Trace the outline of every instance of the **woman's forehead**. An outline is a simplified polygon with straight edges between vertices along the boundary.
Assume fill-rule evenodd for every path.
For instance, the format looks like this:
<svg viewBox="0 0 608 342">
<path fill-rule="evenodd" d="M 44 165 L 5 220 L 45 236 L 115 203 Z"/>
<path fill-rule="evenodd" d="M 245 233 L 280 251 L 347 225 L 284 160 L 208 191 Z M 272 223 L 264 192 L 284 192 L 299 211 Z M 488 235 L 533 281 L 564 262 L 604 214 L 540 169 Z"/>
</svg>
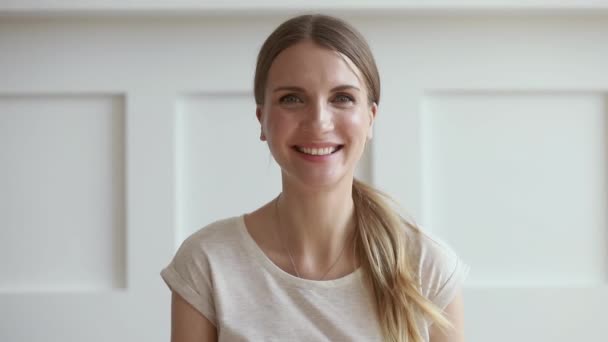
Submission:
<svg viewBox="0 0 608 342">
<path fill-rule="evenodd" d="M 310 41 L 305 41 L 296 44 L 284 50 L 276 57 L 271 66 L 269 71 L 267 87 L 296 86 L 316 85 L 317 86 L 325 85 L 332 87 L 339 85 L 351 85 L 362 89 L 360 73 L 358 69 L 350 59 L 344 55 L 336 51 L 322 47 Z"/>
</svg>

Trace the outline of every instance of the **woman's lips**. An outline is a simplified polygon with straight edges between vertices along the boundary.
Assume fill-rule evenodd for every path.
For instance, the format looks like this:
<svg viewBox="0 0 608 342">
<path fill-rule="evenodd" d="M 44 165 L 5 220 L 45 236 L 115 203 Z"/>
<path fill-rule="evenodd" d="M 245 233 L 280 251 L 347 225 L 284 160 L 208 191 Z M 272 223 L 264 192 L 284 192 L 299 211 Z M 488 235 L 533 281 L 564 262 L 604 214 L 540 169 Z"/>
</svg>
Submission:
<svg viewBox="0 0 608 342">
<path fill-rule="evenodd" d="M 300 146 L 294 146 L 294 150 L 296 150 L 300 156 L 307 160 L 314 161 L 323 161 L 333 156 L 342 149 L 344 145 L 334 145 L 332 146 L 328 146 L 320 148 L 315 148 Z"/>
<path fill-rule="evenodd" d="M 340 149 L 341 145 L 337 145 L 320 147 L 300 146 L 296 145 L 295 148 L 297 151 L 310 155 L 328 155 L 333 153 Z"/>
</svg>

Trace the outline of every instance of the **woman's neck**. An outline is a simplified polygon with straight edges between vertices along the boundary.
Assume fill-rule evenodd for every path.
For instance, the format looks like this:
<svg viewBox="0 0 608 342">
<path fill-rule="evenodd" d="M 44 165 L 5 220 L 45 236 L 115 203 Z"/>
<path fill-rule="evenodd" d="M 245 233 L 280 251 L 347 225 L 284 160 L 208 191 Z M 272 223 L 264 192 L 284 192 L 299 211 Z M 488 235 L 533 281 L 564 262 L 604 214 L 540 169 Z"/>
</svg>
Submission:
<svg viewBox="0 0 608 342">
<path fill-rule="evenodd" d="M 352 237 L 356 226 L 352 196 L 352 180 L 343 182 L 329 190 L 311 190 L 304 187 L 291 185 L 287 182 L 283 181 L 283 191 L 275 204 L 275 213 L 282 240 L 293 256 L 297 259 L 297 263 L 309 268 L 318 268 L 322 269 L 335 261 L 339 256 L 346 243 L 352 243 Z M 349 251 L 345 250 L 345 254 Z"/>
</svg>

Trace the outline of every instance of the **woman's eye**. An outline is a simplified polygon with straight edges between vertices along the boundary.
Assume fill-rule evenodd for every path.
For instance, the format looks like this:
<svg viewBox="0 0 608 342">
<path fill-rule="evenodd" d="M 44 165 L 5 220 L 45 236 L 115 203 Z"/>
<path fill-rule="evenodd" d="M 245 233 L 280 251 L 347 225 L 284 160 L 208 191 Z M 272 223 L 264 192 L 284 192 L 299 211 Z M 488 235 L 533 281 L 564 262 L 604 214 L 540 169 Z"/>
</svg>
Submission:
<svg viewBox="0 0 608 342">
<path fill-rule="evenodd" d="M 354 102 L 354 98 L 351 96 L 342 94 L 338 94 L 335 98 L 335 101 L 339 103 L 347 103 Z"/>
<path fill-rule="evenodd" d="M 291 94 L 281 97 L 279 100 L 280 103 L 284 103 L 289 104 L 298 103 L 302 102 L 300 98 L 292 94 Z"/>
</svg>

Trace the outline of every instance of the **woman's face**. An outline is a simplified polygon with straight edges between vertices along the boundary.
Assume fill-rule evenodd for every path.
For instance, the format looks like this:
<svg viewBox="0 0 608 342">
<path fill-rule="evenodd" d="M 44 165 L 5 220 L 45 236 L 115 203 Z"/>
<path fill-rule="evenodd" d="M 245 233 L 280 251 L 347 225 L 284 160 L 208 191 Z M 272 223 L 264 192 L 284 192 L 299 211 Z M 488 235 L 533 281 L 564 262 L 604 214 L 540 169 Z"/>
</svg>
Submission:
<svg viewBox="0 0 608 342">
<path fill-rule="evenodd" d="M 308 187 L 326 187 L 353 177 L 355 165 L 362 155 L 367 138 L 371 136 L 372 124 L 376 114 L 377 106 L 368 102 L 368 91 L 359 70 L 347 57 L 335 51 L 321 47 L 310 41 L 303 41 L 284 50 L 274 60 L 269 71 L 265 91 L 264 104 L 257 107 L 257 115 L 261 124 L 262 134 L 261 139 L 266 140 L 273 156 L 282 169 L 284 180 L 297 182 Z"/>
</svg>

